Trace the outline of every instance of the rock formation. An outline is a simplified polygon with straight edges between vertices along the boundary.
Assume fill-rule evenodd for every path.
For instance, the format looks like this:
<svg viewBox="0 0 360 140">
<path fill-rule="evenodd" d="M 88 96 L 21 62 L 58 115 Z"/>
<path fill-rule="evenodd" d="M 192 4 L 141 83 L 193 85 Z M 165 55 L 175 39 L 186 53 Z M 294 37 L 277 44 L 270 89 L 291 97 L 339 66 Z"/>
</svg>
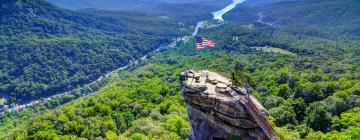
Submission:
<svg viewBox="0 0 360 140">
<path fill-rule="evenodd" d="M 267 116 L 267 110 L 251 95 L 249 91 L 244 88 L 240 88 L 233 85 L 230 80 L 216 73 L 208 71 L 196 71 L 190 70 L 181 74 L 180 81 L 183 88 L 183 95 L 185 98 L 187 105 L 187 110 L 192 129 L 192 134 L 190 138 L 192 140 L 216 140 L 227 139 L 233 136 L 238 137 L 242 140 L 261 140 L 274 139 L 276 140 L 281 139 L 269 124 L 266 118 Z"/>
</svg>

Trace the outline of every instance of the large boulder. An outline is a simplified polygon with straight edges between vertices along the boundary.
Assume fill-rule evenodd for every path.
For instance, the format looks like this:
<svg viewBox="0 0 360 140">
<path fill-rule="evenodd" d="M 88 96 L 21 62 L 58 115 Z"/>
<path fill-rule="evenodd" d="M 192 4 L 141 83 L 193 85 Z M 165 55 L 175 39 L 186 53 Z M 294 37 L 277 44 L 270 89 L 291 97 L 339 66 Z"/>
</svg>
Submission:
<svg viewBox="0 0 360 140">
<path fill-rule="evenodd" d="M 227 139 L 232 136 L 236 136 L 243 140 L 255 140 L 278 139 L 271 136 L 268 129 L 273 132 L 272 128 L 264 128 L 264 126 L 267 122 L 261 122 L 266 120 L 267 111 L 246 89 L 233 86 L 230 80 L 216 73 L 208 71 L 192 71 L 183 72 L 180 77 L 180 81 L 183 88 L 183 95 L 185 98 L 187 105 L 187 110 L 192 129 L 192 134 L 190 139 L 197 140 Z M 260 121 L 261 125 L 258 124 Z M 272 127 L 270 126 L 265 126 L 266 127 Z"/>
</svg>

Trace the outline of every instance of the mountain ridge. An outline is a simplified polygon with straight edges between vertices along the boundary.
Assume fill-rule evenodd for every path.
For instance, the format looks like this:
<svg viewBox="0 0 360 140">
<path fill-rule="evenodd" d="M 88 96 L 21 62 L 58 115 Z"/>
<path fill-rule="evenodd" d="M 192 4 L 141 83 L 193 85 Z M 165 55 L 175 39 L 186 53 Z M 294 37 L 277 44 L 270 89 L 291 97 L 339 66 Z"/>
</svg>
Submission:
<svg viewBox="0 0 360 140">
<path fill-rule="evenodd" d="M 360 15 L 356 13 L 360 13 L 359 1 L 349 0 L 340 1 L 336 0 L 288 0 L 271 3 L 264 5 L 256 5 L 251 7 L 244 4 L 225 15 L 225 19 L 236 22 L 241 22 L 247 24 L 254 22 L 260 22 L 278 27 L 288 31 L 289 33 L 312 35 L 315 37 L 338 39 L 346 37 L 355 37 L 359 35 L 360 23 Z"/>
<path fill-rule="evenodd" d="M 48 1 L 57 5 L 64 8 L 73 9 L 79 9 L 94 8 L 112 10 L 127 10 L 143 8 L 142 10 L 146 9 L 147 10 L 151 10 L 148 8 L 154 7 L 159 4 L 174 4 L 178 5 L 185 4 L 189 4 L 194 3 L 206 5 L 206 3 L 216 2 L 216 1 L 212 0 L 182 0 L 159 0 L 155 1 L 147 0 L 139 0 L 135 1 L 127 0 L 107 0 L 99 2 L 100 1 L 88 0 L 76 0 L 78 1 L 70 0 L 48 0 Z M 226 0 L 228 4 L 229 2 L 230 4 L 230 0 Z M 218 3 L 223 3 L 221 2 L 217 2 Z"/>
</svg>

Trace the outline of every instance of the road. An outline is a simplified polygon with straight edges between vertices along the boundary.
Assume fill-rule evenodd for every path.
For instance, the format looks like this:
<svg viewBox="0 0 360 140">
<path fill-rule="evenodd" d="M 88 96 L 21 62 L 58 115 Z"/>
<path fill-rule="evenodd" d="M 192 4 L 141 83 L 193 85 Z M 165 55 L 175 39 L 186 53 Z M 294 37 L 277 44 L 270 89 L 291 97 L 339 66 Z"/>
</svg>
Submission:
<svg viewBox="0 0 360 140">
<path fill-rule="evenodd" d="M 95 84 L 95 83 L 100 81 L 104 78 L 109 77 L 122 70 L 126 69 L 131 65 L 140 63 L 138 62 L 147 58 L 148 54 L 153 53 L 159 52 L 161 50 L 175 47 L 178 42 L 183 41 L 187 41 L 191 38 L 188 36 L 182 36 L 184 37 L 177 38 L 170 44 L 166 46 L 161 46 L 155 50 L 146 54 L 143 56 L 138 60 L 129 62 L 128 64 L 124 66 L 107 73 L 103 76 L 102 76 L 90 83 L 82 86 L 83 87 L 89 86 Z M 236 7 L 236 5 L 245 1 L 247 0 L 233 0 L 233 3 L 218 11 L 212 12 L 214 17 L 212 19 L 217 20 L 224 21 L 222 18 L 223 15 Z M 25 103 L 16 105 L 15 107 L 9 108 L 7 110 L 0 112 L 0 116 L 4 115 L 7 112 L 20 111 L 24 109 L 25 108 L 33 106 L 41 102 L 41 100 L 32 100 L 32 101 Z M 192 35 L 192 37 L 196 36 L 198 34 L 199 28 L 201 28 L 210 20 L 205 20 L 207 21 L 199 21 L 196 26 Z M 59 97 L 70 93 L 74 91 L 75 89 L 68 91 L 50 96 L 46 98 L 45 97 L 45 101 L 49 101 L 57 97 Z"/>
<path fill-rule="evenodd" d="M 107 73 L 103 76 L 102 76 L 90 83 L 82 86 L 82 88 L 88 86 L 95 84 L 95 83 L 100 81 L 104 78 L 110 77 L 111 76 L 122 70 L 127 69 L 130 65 L 137 64 L 142 60 L 146 59 L 148 55 L 148 54 L 153 53 L 159 52 L 161 50 L 170 48 L 174 48 L 177 44 L 177 43 L 181 41 L 185 41 L 189 40 L 189 37 L 187 36 L 183 36 L 185 37 L 178 38 L 170 44 L 166 46 L 161 46 L 155 50 L 144 55 L 138 60 L 129 62 L 128 64 L 124 66 Z M 0 116 L 5 115 L 6 112 L 10 112 L 21 111 L 26 108 L 29 107 L 33 106 L 40 103 L 43 100 L 37 99 L 39 100 L 34 100 L 21 104 L 17 104 L 16 106 L 12 107 L 0 112 Z M 71 90 L 57 94 L 44 98 L 45 101 L 50 101 L 55 98 L 58 97 L 71 93 L 75 91 L 75 89 L 74 89 L 72 90 Z"/>
</svg>

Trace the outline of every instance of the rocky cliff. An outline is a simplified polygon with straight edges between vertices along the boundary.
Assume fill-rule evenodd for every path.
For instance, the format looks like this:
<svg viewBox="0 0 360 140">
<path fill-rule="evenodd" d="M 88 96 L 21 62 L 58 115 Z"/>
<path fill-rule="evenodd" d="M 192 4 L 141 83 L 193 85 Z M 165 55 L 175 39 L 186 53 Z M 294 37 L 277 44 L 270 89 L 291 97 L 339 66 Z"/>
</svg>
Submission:
<svg viewBox="0 0 360 140">
<path fill-rule="evenodd" d="M 235 136 L 243 140 L 262 140 L 273 139 L 277 140 L 282 138 L 277 135 L 267 120 L 267 110 L 251 95 L 250 91 L 244 88 L 233 86 L 230 80 L 216 73 L 208 71 L 195 71 L 191 70 L 182 73 L 180 77 L 180 81 L 183 88 L 183 95 L 185 98 L 187 105 L 187 110 L 192 129 L 191 140 L 211 140 L 228 139 Z"/>
</svg>

